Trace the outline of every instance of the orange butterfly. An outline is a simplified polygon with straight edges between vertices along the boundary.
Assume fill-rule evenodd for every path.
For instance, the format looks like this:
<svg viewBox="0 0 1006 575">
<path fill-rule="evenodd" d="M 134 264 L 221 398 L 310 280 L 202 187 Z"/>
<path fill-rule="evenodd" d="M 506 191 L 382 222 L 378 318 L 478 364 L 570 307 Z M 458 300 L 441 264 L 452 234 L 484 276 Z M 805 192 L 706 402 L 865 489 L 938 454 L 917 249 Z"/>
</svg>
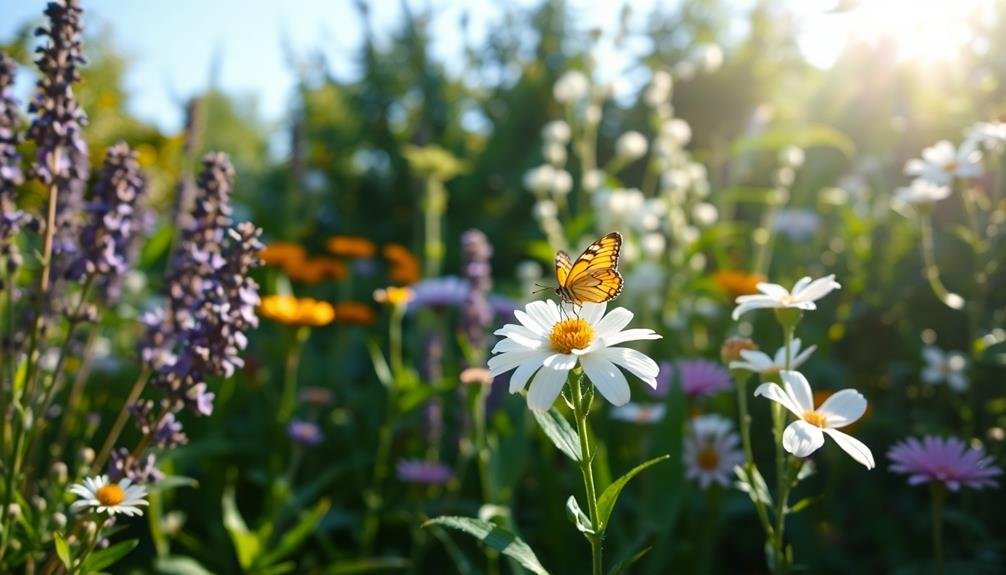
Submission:
<svg viewBox="0 0 1006 575">
<path fill-rule="evenodd" d="M 620 294 L 623 284 L 623 279 L 617 268 L 622 237 L 618 232 L 610 232 L 592 244 L 573 262 L 565 252 L 559 251 L 555 258 L 556 276 L 559 286 L 554 290 L 565 302 L 580 305 L 586 302 L 600 303 L 612 300 Z"/>
</svg>

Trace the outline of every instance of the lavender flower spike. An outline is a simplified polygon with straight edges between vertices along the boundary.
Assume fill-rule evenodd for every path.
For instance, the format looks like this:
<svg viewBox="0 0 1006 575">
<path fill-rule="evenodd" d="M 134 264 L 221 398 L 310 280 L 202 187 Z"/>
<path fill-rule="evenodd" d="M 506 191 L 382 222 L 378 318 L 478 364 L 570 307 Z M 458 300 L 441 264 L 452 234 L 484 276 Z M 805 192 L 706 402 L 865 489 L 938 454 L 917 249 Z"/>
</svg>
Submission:
<svg viewBox="0 0 1006 575">
<path fill-rule="evenodd" d="M 15 62 L 7 54 L 0 52 L 0 256 L 6 260 L 9 269 L 17 267 L 20 263 L 20 255 L 14 242 L 22 226 L 29 221 L 28 215 L 16 208 L 14 194 L 15 188 L 23 182 L 24 178 L 20 165 L 21 159 L 16 147 L 19 143 L 18 132 L 18 103 L 10 93 L 13 85 L 15 70 Z"/>
</svg>

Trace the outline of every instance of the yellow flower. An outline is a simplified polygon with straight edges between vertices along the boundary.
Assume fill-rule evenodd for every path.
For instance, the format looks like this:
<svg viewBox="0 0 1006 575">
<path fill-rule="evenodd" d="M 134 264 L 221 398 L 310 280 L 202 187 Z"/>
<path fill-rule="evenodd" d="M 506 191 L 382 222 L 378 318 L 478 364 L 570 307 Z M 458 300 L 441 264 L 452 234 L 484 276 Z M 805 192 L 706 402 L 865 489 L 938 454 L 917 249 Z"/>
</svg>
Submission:
<svg viewBox="0 0 1006 575">
<path fill-rule="evenodd" d="M 369 325 L 373 323 L 375 315 L 371 307 L 363 303 L 362 302 L 344 302 L 336 303 L 334 307 L 335 311 L 335 321 L 340 324 L 359 325 Z"/>
<path fill-rule="evenodd" d="M 766 280 L 763 276 L 738 270 L 721 270 L 714 273 L 712 278 L 715 284 L 732 300 L 740 296 L 759 293 L 757 288 L 757 284 Z"/>
<path fill-rule="evenodd" d="M 374 299 L 379 303 L 385 303 L 394 306 L 404 305 L 411 301 L 413 294 L 412 290 L 406 287 L 398 287 L 390 286 L 384 289 L 379 289 L 374 292 Z"/>
<path fill-rule="evenodd" d="M 303 247 L 297 244 L 288 242 L 276 242 L 267 245 L 259 254 L 260 259 L 267 265 L 278 266 L 284 266 L 294 263 L 300 262 L 306 259 L 306 253 Z"/>
<path fill-rule="evenodd" d="M 332 305 L 327 302 L 315 300 L 311 298 L 297 298 L 291 295 L 270 295 L 264 297 L 259 307 L 259 313 L 264 317 L 286 325 L 303 326 L 311 326 L 315 327 L 327 325 L 335 319 L 335 311 Z"/>
<path fill-rule="evenodd" d="M 365 238 L 357 236 L 352 236 L 339 235 L 330 237 L 327 243 L 327 247 L 328 251 L 340 257 L 353 258 L 372 258 L 376 251 L 376 247 L 373 242 Z"/>
</svg>

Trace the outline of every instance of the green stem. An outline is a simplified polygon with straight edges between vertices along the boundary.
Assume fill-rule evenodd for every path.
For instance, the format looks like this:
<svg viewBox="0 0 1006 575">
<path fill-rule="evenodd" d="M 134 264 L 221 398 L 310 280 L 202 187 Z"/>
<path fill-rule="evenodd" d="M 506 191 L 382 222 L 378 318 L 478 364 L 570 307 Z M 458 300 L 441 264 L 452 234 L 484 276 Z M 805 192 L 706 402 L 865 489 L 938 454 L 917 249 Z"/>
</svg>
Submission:
<svg viewBox="0 0 1006 575">
<path fill-rule="evenodd" d="M 774 437 L 776 448 L 776 464 L 777 494 L 775 526 L 773 531 L 774 537 L 773 573 L 784 574 L 788 572 L 789 566 L 785 543 L 785 518 L 789 496 L 792 485 L 788 471 L 790 458 L 783 446 L 783 440 L 784 430 L 787 420 L 786 412 L 781 404 L 773 402 L 771 407 L 772 411 Z M 789 371 L 791 367 L 791 348 L 796 324 L 799 320 L 799 313 L 789 314 L 787 309 L 777 314 L 783 328 L 785 356 L 785 370 Z"/>
<path fill-rule="evenodd" d="M 944 304 L 953 309 L 960 309 L 964 304 L 960 296 L 951 292 L 943 285 L 940 275 L 940 271 L 935 261 L 935 253 L 932 223 L 928 209 L 919 214 L 919 219 L 925 275 L 933 292 Z"/>
<path fill-rule="evenodd" d="M 150 376 L 150 367 L 145 365 L 143 369 L 134 383 L 107 437 L 94 461 L 93 469 L 101 470 L 113 448 L 130 416 L 129 407 L 138 400 Z"/>
<path fill-rule="evenodd" d="M 290 341 L 287 351 L 285 361 L 283 385 L 278 421 L 281 425 L 287 423 L 293 415 L 296 407 L 297 377 L 303 345 L 310 335 L 310 328 L 306 326 L 298 326 L 290 336 Z"/>
<path fill-rule="evenodd" d="M 426 181 L 425 224 L 425 277 L 430 278 L 439 276 L 445 249 L 442 233 L 442 218 L 446 209 L 447 193 L 444 183 L 430 176 Z"/>
<path fill-rule="evenodd" d="M 396 411 L 396 401 L 395 384 L 387 387 L 385 420 L 379 431 L 378 443 L 371 485 L 364 495 L 367 510 L 363 522 L 361 533 L 361 557 L 368 557 L 372 555 L 375 539 L 380 525 L 380 512 L 382 505 L 382 487 L 388 473 Z"/>
<path fill-rule="evenodd" d="M 602 574 L 602 542 L 604 526 L 600 524 L 597 507 L 597 498 L 592 466 L 592 455 L 589 444 L 589 428 L 588 421 L 590 405 L 584 405 L 583 376 L 570 371 L 569 383 L 572 389 L 574 416 L 576 421 L 580 444 L 581 457 L 579 462 L 583 478 L 593 533 L 587 536 L 591 544 L 592 556 L 592 575 L 598 575 Z"/>
<path fill-rule="evenodd" d="M 754 491 L 756 487 L 755 480 L 756 464 L 754 460 L 750 431 L 751 418 L 748 411 L 746 389 L 746 373 L 738 373 L 736 378 L 738 398 L 739 423 L 745 460 L 744 470 L 748 483 Z M 757 514 L 767 537 L 772 538 L 773 529 L 765 506 L 759 494 L 752 493 L 752 500 L 755 506 Z"/>
<path fill-rule="evenodd" d="M 946 493 L 941 483 L 937 482 L 931 483 L 932 503 L 932 541 L 934 553 L 934 561 L 937 575 L 943 575 L 944 571 L 943 539 L 942 534 L 942 511 Z"/>
</svg>

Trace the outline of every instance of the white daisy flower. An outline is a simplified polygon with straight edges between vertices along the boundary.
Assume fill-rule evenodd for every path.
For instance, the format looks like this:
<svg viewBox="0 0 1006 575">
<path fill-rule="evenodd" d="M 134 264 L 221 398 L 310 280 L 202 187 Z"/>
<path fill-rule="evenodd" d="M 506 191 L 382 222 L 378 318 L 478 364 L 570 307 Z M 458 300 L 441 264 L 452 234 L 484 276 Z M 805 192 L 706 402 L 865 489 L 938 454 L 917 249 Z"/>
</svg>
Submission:
<svg viewBox="0 0 1006 575">
<path fill-rule="evenodd" d="M 935 183 L 927 179 L 921 178 L 916 178 L 909 186 L 899 187 L 895 192 L 894 197 L 902 202 L 912 205 L 919 204 L 927 204 L 942 200 L 950 196 L 951 190 L 949 186 Z"/>
<path fill-rule="evenodd" d="M 756 285 L 761 294 L 739 296 L 736 300 L 737 305 L 732 314 L 733 319 L 737 320 L 742 314 L 756 309 L 771 308 L 789 308 L 805 310 L 813 310 L 817 308 L 815 302 L 834 290 L 842 287 L 834 279 L 834 274 L 821 278 L 813 280 L 809 277 L 804 277 L 798 280 L 791 291 L 777 284 L 763 282 Z"/>
<path fill-rule="evenodd" d="M 973 144 L 963 145 L 958 149 L 949 141 L 943 140 L 923 150 L 921 159 L 917 158 L 909 160 L 906 164 L 904 171 L 906 175 L 922 177 L 938 185 L 950 185 L 955 178 L 974 178 L 980 176 L 983 172 L 981 164 L 982 154 Z"/>
<path fill-rule="evenodd" d="M 651 404 L 629 403 L 624 405 L 615 407 L 612 409 L 610 414 L 611 418 L 616 420 L 640 424 L 652 424 L 663 420 L 666 412 L 666 406 L 663 404 Z"/>
<path fill-rule="evenodd" d="M 652 388 L 656 388 L 659 369 L 655 361 L 636 350 L 613 346 L 630 341 L 660 339 L 660 335 L 649 329 L 624 329 L 634 315 L 624 308 L 619 307 L 606 314 L 606 304 L 585 303 L 576 315 L 572 306 L 565 304 L 561 307 L 552 300 L 530 302 L 524 311 L 516 309 L 515 316 L 521 324 L 508 324 L 494 333 L 504 337 L 493 349 L 495 356 L 489 359 L 488 366 L 493 377 L 516 368 L 510 379 L 510 393 L 518 393 L 531 380 L 527 404 L 534 410 L 548 410 L 559 395 L 571 370 L 579 364 L 588 378 L 606 400 L 617 406 L 624 405 L 630 400 L 630 390 L 627 380 L 618 367 L 623 368 L 636 376 Z"/>
<path fill-rule="evenodd" d="M 754 396 L 763 396 L 780 404 L 799 418 L 787 426 L 783 435 L 783 447 L 790 453 L 798 457 L 807 457 L 824 444 L 824 434 L 828 435 L 848 454 L 855 460 L 870 469 L 876 466 L 870 449 L 866 445 L 849 435 L 837 430 L 856 422 L 866 412 L 867 402 L 863 395 L 854 389 L 843 389 L 830 396 L 818 407 L 814 408 L 812 390 L 804 375 L 796 371 L 781 371 L 780 376 L 786 389 L 775 383 L 763 383 L 754 392 Z"/>
<path fill-rule="evenodd" d="M 936 346 L 925 346 L 922 351 L 923 359 L 927 363 L 921 374 L 921 378 L 924 383 L 932 385 L 944 382 L 953 390 L 959 392 L 965 391 L 969 384 L 966 373 L 968 362 L 964 354 L 957 352 L 946 352 Z"/>
<path fill-rule="evenodd" d="M 729 369 L 741 369 L 762 375 L 773 375 L 785 369 L 786 347 L 780 347 L 773 358 L 759 350 L 743 349 L 739 351 L 743 361 L 730 361 Z M 801 352 L 801 339 L 794 338 L 790 345 L 790 369 L 794 370 L 801 366 L 817 348 L 814 344 Z"/>
<path fill-rule="evenodd" d="M 130 516 L 141 516 L 143 513 L 140 507 L 149 504 L 145 499 L 147 492 L 145 486 L 132 484 L 131 480 L 126 478 L 118 482 L 111 482 L 106 474 L 90 478 L 86 478 L 82 484 L 76 484 L 70 487 L 70 491 L 80 498 L 70 506 L 76 510 L 87 508 L 95 508 L 98 513 L 104 512 L 111 516 L 120 513 Z"/>
<path fill-rule="evenodd" d="M 731 421 L 718 415 L 706 415 L 697 417 L 691 420 L 683 446 L 683 457 L 687 478 L 696 480 L 703 489 L 707 489 L 714 482 L 724 487 L 729 486 L 735 466 L 743 462 L 744 458 L 739 448 L 739 436 L 734 432 Z"/>
</svg>

